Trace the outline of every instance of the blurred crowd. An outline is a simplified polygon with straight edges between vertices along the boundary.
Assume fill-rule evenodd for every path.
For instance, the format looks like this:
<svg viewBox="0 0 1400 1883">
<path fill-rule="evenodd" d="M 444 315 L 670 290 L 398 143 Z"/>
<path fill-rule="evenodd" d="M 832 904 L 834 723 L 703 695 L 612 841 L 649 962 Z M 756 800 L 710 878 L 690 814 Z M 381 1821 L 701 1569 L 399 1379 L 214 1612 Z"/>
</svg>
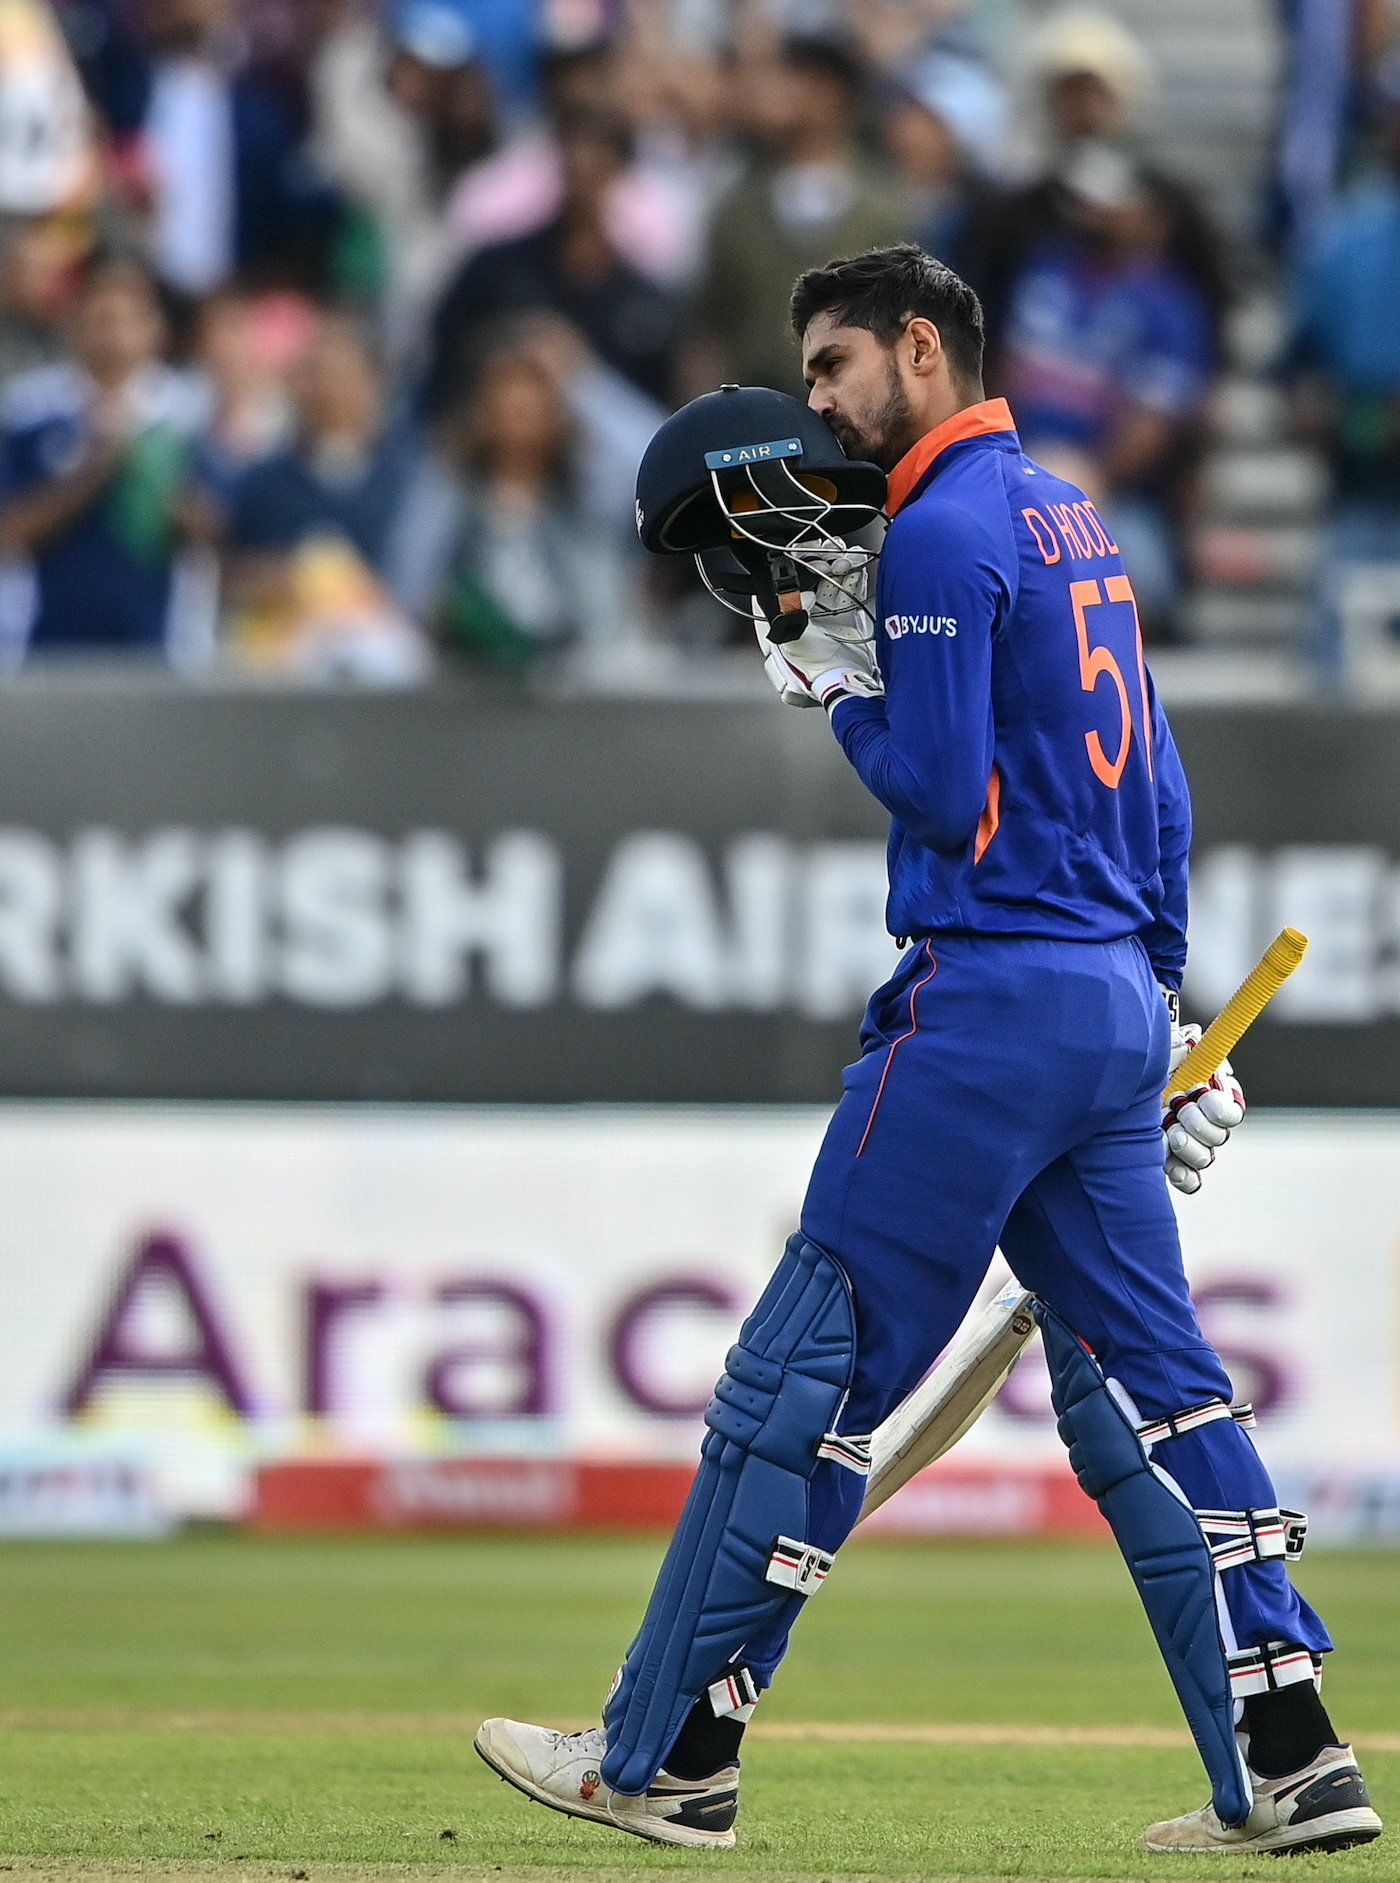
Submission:
<svg viewBox="0 0 1400 1883">
<path fill-rule="evenodd" d="M 631 525 L 634 466 L 667 409 L 726 380 L 802 389 L 784 312 L 793 275 L 835 254 L 912 235 L 972 279 L 988 311 L 988 390 L 1012 399 L 1028 449 L 1072 473 L 1111 508 L 1152 638 L 1180 635 L 1192 516 L 1232 288 L 1225 247 L 1199 197 L 1146 158 L 1140 136 L 1151 73 L 1139 43 L 1108 11 L 1010 0 L 46 0 L 0 0 L 0 658 L 10 667 L 56 653 L 141 652 L 176 665 L 407 684 L 442 666 L 503 678 L 609 671 L 636 644 L 714 647 L 732 626 L 681 571 L 643 559 Z M 1400 74 L 1394 79 L 1372 194 L 1348 202 L 1294 188 L 1280 147 L 1276 219 L 1302 308 L 1290 370 L 1314 437 L 1330 440 L 1355 530 L 1379 530 L 1400 563 L 1400 345 L 1390 281 L 1400 227 Z M 1280 0 L 1298 46 L 1312 25 L 1308 0 Z"/>
<path fill-rule="evenodd" d="M 1315 585 L 1314 625 L 1309 650 L 1315 673 L 1326 686 L 1358 678 L 1356 632 L 1369 628 L 1371 645 L 1400 650 L 1400 320 L 1400 38 L 1395 7 L 1377 0 L 1280 0 L 1288 32 L 1277 191 L 1280 235 L 1291 296 L 1289 344 L 1283 368 L 1295 434 L 1318 451 L 1328 469 L 1329 497 Z"/>
</svg>

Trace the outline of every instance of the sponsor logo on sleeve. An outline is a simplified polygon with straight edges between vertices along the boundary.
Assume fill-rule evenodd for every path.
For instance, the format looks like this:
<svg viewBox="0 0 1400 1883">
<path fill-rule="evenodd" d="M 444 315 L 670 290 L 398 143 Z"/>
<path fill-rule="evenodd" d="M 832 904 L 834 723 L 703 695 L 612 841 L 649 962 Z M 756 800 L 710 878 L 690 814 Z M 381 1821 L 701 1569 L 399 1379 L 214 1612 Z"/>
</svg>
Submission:
<svg viewBox="0 0 1400 1883">
<path fill-rule="evenodd" d="M 901 615 L 887 615 L 884 619 L 885 632 L 890 639 L 896 640 L 908 635 L 942 636 L 946 638 L 955 638 L 958 631 L 957 617 L 942 615 Z"/>
</svg>

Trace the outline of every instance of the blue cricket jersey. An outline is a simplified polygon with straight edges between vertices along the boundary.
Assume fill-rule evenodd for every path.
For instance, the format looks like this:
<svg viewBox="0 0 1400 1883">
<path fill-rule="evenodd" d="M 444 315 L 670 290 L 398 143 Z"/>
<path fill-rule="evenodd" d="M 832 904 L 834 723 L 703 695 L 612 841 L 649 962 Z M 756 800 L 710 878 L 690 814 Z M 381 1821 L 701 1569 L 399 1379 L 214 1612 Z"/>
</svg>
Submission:
<svg viewBox="0 0 1400 1883">
<path fill-rule="evenodd" d="M 0 589 L 0 635 L 36 651 L 161 650 L 167 643 L 176 553 L 166 501 L 149 497 L 153 530 L 134 528 L 131 508 L 122 498 L 132 487 L 129 467 L 102 494 L 18 565 L 23 578 Z M 0 506 L 71 471 L 90 445 L 92 387 L 77 367 L 61 363 L 22 374 L 9 383 L 0 397 Z M 173 451 L 172 469 L 183 465 L 197 421 L 194 398 L 185 377 L 163 366 L 152 366 L 140 375 L 131 390 L 147 441 L 167 440 Z"/>
<path fill-rule="evenodd" d="M 876 645 L 886 698 L 841 700 L 832 713 L 835 734 L 866 786 L 890 813 L 888 927 L 898 937 L 957 932 L 1098 941 L 1140 936 L 1160 981 L 1179 988 L 1185 962 L 1190 799 L 1177 751 L 1147 670 L 1131 583 L 1107 524 L 1083 492 L 1025 457 L 1006 401 L 994 399 L 959 413 L 922 439 L 890 475 L 888 531 L 878 577 Z"/>
</svg>

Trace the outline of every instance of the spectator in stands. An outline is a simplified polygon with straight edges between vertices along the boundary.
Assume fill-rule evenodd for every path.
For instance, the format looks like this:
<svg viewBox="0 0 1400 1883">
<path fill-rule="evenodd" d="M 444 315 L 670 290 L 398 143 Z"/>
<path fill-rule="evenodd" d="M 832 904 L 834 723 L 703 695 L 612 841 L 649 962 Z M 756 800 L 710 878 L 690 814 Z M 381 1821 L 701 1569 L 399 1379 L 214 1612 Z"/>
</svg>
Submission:
<svg viewBox="0 0 1400 1883">
<path fill-rule="evenodd" d="M 110 33 L 112 62 L 84 68 L 89 81 L 106 82 L 111 90 L 96 99 L 114 139 L 114 174 L 146 220 L 150 258 L 161 283 L 177 297 L 196 298 L 226 284 L 234 274 L 320 285 L 337 225 L 337 206 L 309 163 L 300 131 L 283 98 L 242 63 L 235 0 L 144 0 L 141 35 Z"/>
<path fill-rule="evenodd" d="M 50 219 L 12 219 L 0 239 L 0 387 L 24 371 L 57 362 L 65 352 L 64 322 L 70 297 L 71 262 L 67 243 L 59 227 Z"/>
<path fill-rule="evenodd" d="M 392 535 L 407 486 L 411 462 L 407 436 L 388 419 L 385 390 L 374 353 L 363 331 L 347 315 L 327 314 L 291 378 L 296 428 L 292 442 L 248 469 L 233 488 L 227 529 L 230 592 L 234 603 L 234 640 L 241 655 L 253 663 L 303 674 L 337 673 L 388 683 L 417 679 L 425 669 L 422 641 L 391 598 L 382 579 Z"/>
<path fill-rule="evenodd" d="M 1219 238 L 1193 191 L 1142 158 L 1137 133 L 1150 77 L 1146 57 L 1135 39 L 1112 16 L 1076 7 L 1052 15 L 1037 32 L 1030 50 L 1044 112 L 1047 144 L 1045 169 L 1028 185 L 1008 193 L 980 213 L 966 255 L 968 276 L 982 297 L 988 332 L 988 384 L 997 387 L 1011 291 L 1024 272 L 1029 254 L 1051 234 L 1074 223 L 1075 211 L 1065 180 L 1083 147 L 1108 144 L 1125 150 L 1138 166 L 1141 182 L 1155 200 L 1163 231 L 1166 259 L 1191 282 L 1209 307 L 1216 334 L 1229 300 L 1227 271 Z"/>
<path fill-rule="evenodd" d="M 466 19 L 478 45 L 488 80 L 503 116 L 510 121 L 527 119 L 540 109 L 541 33 L 548 26 L 551 13 L 558 11 L 579 35 L 596 24 L 599 13 L 612 11 L 612 0 L 601 5 L 571 0 L 568 6 L 543 5 L 541 0 L 440 0 L 446 9 Z"/>
<path fill-rule="evenodd" d="M 620 183 L 612 209 L 614 235 L 626 256 L 644 272 L 663 283 L 692 285 L 702 262 L 705 230 L 717 199 L 735 181 L 735 164 L 729 138 L 730 106 L 720 57 L 680 38 L 675 11 L 637 6 L 617 63 L 615 97 L 621 101 L 635 133 L 636 157 L 632 170 Z"/>
<path fill-rule="evenodd" d="M 1319 616 L 1313 651 L 1322 677 L 1333 682 L 1343 674 L 1342 617 L 1349 583 L 1359 568 L 1391 567 L 1400 593 L 1400 318 L 1400 57 L 1398 53 L 1380 68 L 1375 91 L 1379 169 L 1323 222 L 1317 243 L 1298 273 L 1296 326 L 1291 362 L 1295 411 L 1301 431 L 1322 449 L 1330 463 L 1335 497 L 1320 570 Z"/>
<path fill-rule="evenodd" d="M 465 248 L 450 210 L 456 192 L 496 147 L 499 133 L 490 82 L 468 17 L 445 0 L 411 0 L 394 14 L 388 35 L 373 17 L 347 10 L 319 43 L 312 71 L 317 159 L 357 212 L 371 259 L 357 286 L 363 298 L 380 299 L 391 357 L 406 357 L 420 340 L 430 311 Z"/>
<path fill-rule="evenodd" d="M 1270 190 L 1270 231 L 1287 253 L 1304 254 L 1315 241 L 1323 221 L 1334 207 L 1356 142 L 1365 128 L 1366 69 L 1382 58 L 1394 30 L 1393 11 L 1386 0 L 1274 0 L 1282 39 L 1281 72 L 1277 95 L 1276 140 Z"/>
<path fill-rule="evenodd" d="M 988 180 L 999 172 L 1004 156 L 1007 109 L 1005 89 L 980 62 L 935 50 L 895 79 L 881 121 L 885 146 L 904 191 L 911 235 L 927 251 L 961 271 L 975 228 L 992 203 Z"/>
<path fill-rule="evenodd" d="M 831 257 L 902 239 L 907 222 L 888 168 L 863 154 L 857 133 L 867 74 L 853 46 L 836 38 L 794 34 L 734 74 L 741 93 L 737 120 L 758 146 L 753 167 L 715 209 L 700 290 L 701 345 L 690 363 L 694 390 L 725 380 L 799 390 L 798 361 L 786 334 L 786 304 L 795 275 Z"/>
<path fill-rule="evenodd" d="M 536 232 L 558 216 L 564 196 L 564 165 L 558 129 L 581 115 L 621 117 L 632 133 L 630 160 L 611 184 L 604 210 L 608 232 L 622 258 L 651 280 L 668 287 L 690 278 L 698 262 L 701 229 L 713 182 L 710 142 L 718 116 L 716 61 L 681 56 L 658 22 L 636 7 L 626 34 L 548 48 L 541 65 L 545 110 L 541 117 L 516 130 L 495 156 L 462 179 L 448 211 L 453 233 L 464 255 Z"/>
<path fill-rule="evenodd" d="M 445 649 L 481 669 L 518 673 L 533 670 L 573 644 L 597 664 L 606 663 L 626 622 L 638 612 L 641 559 L 631 500 L 640 456 L 665 414 L 593 356 L 582 337 L 554 316 L 535 316 L 512 330 L 487 357 L 472 398 L 443 429 L 441 448 L 422 463 L 402 512 L 390 563 L 394 590 L 412 615 L 433 625 Z"/>
<path fill-rule="evenodd" d="M 311 341 L 315 317 L 308 305 L 289 295 L 257 298 L 232 290 L 210 297 L 201 307 L 195 333 L 194 359 L 205 404 L 200 443 L 201 482 L 213 500 L 227 506 L 244 473 L 279 449 L 291 432 L 292 414 L 286 386 L 287 373 Z"/>
<path fill-rule="evenodd" d="M 24 577 L 0 585 L 0 636 L 11 654 L 124 651 L 161 653 L 170 647 L 180 545 L 196 527 L 189 500 L 197 409 L 188 382 L 161 362 L 166 330 L 150 278 L 130 263 L 94 267 L 80 291 L 71 326 L 72 360 L 22 375 L 0 398 L 0 547 Z"/>
<path fill-rule="evenodd" d="M 563 181 L 560 213 L 537 233 L 484 250 L 465 265 L 451 285 L 435 317 L 427 396 L 428 410 L 437 412 L 462 403 L 493 330 L 503 320 L 534 310 L 555 312 L 581 333 L 601 360 L 651 399 L 669 401 L 675 384 L 680 314 L 677 299 L 623 259 L 609 230 L 608 209 L 613 187 L 631 159 L 631 136 L 620 119 L 589 110 L 567 115 L 558 128 Z"/>
<path fill-rule="evenodd" d="M 1159 202 L 1140 171 L 1111 146 L 1086 146 L 1064 178 L 1068 206 L 1060 222 L 1031 252 L 1009 295 L 1001 375 L 1029 452 L 1078 481 L 1102 502 L 1131 569 L 1143 622 L 1160 635 L 1171 628 L 1180 582 L 1173 524 L 1183 476 L 1198 440 L 1216 363 L 1209 306 L 1190 279 L 1168 259 L 1166 223 Z"/>
<path fill-rule="evenodd" d="M 415 537 L 401 551 L 400 593 L 435 630 L 445 650 L 476 668 L 519 674 L 566 647 L 578 632 L 576 557 L 585 544 L 573 488 L 577 433 L 556 381 L 530 351 L 507 345 L 486 358 L 473 394 L 448 431 L 447 462 L 439 467 L 435 490 L 424 480 L 406 517 Z"/>
</svg>

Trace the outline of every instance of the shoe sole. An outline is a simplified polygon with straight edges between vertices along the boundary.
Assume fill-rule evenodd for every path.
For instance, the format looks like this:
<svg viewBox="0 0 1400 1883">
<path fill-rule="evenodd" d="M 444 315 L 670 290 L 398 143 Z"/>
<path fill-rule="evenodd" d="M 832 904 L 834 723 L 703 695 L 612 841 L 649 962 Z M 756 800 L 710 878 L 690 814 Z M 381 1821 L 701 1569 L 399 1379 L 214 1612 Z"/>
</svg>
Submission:
<svg viewBox="0 0 1400 1883">
<path fill-rule="evenodd" d="M 1292 1835 L 1286 1826 L 1268 1842 L 1265 1836 L 1244 1843 L 1234 1844 L 1215 1842 L 1195 1846 L 1155 1844 L 1144 1837 L 1144 1847 L 1150 1854 L 1194 1856 L 1208 1855 L 1231 1856 L 1269 1855 L 1282 1857 L 1342 1851 L 1364 1845 L 1379 1838 L 1383 1830 L 1382 1822 L 1374 1811 L 1360 1808 L 1295 1827 Z"/>
<path fill-rule="evenodd" d="M 608 1813 L 566 1804 L 548 1795 L 531 1781 L 505 1768 L 485 1750 L 479 1738 L 473 1740 L 474 1750 L 492 1772 L 528 1799 L 558 1813 L 583 1822 L 593 1823 L 661 1845 L 697 1849 L 731 1849 L 738 1841 L 734 1832 L 685 1832 L 681 1835 L 667 1835 L 661 1827 L 651 1830 L 627 1823 Z"/>
</svg>

